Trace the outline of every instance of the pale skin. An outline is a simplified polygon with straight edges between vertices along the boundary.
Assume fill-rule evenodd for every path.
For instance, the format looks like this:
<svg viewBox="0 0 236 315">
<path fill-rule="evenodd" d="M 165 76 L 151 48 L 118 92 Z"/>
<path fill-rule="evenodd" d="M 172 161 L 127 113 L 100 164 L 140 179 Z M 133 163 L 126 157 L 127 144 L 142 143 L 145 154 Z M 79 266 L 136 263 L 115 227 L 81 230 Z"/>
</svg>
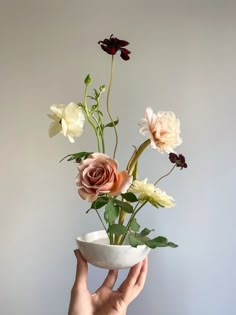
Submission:
<svg viewBox="0 0 236 315">
<path fill-rule="evenodd" d="M 147 257 L 141 262 L 131 268 L 126 278 L 117 290 L 113 290 L 118 274 L 118 270 L 110 270 L 102 285 L 95 293 L 91 294 L 87 287 L 87 283 L 88 265 L 78 250 L 75 250 L 75 254 L 77 259 L 77 267 L 75 281 L 72 289 L 68 315 L 126 315 L 128 305 L 137 297 L 142 290 L 144 286 L 146 278 L 148 266 Z"/>
</svg>

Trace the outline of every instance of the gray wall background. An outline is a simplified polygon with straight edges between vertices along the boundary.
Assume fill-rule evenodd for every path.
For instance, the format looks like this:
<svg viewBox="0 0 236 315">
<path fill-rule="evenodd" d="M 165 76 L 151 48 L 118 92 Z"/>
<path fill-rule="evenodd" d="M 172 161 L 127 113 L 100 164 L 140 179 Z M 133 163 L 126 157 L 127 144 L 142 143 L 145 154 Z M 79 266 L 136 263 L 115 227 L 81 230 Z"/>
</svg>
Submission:
<svg viewBox="0 0 236 315">
<path fill-rule="evenodd" d="M 159 185 L 176 199 L 177 208 L 158 210 L 147 208 L 140 216 L 146 225 L 180 245 L 178 249 L 162 249 L 151 252 L 149 259 L 149 272 L 145 288 L 140 297 L 129 307 L 129 314 L 168 315 L 232 315 L 236 313 L 235 256 L 236 235 L 235 228 L 235 160 L 236 152 L 235 139 L 236 129 L 235 124 L 236 36 L 236 1 L 199 0 L 131 1 L 33 0 L 0 0 L 0 96 L 1 116 L 0 154 L 1 176 L 0 186 L 1 196 L 0 243 L 1 252 L 0 283 L 0 314 L 5 315 L 62 315 L 67 313 L 69 297 L 75 270 L 74 237 L 82 233 L 101 228 L 94 214 L 85 215 L 87 204 L 81 200 L 77 194 L 74 179 L 77 173 L 75 163 L 57 163 L 67 153 L 96 148 L 93 135 L 87 130 L 74 146 L 61 136 L 53 139 L 48 139 L 49 120 L 46 115 L 51 104 L 82 99 L 83 79 L 88 72 L 94 79 L 94 84 L 107 83 L 109 58 L 100 49 L 96 42 L 112 34 L 130 41 L 131 60 L 126 63 L 116 57 L 116 69 L 111 98 L 114 115 L 120 118 L 120 144 L 118 152 L 120 167 L 124 168 L 134 146 L 144 140 L 139 134 L 137 125 L 147 105 L 156 110 L 173 110 L 181 120 L 183 144 L 178 151 L 186 155 L 189 167 L 186 171 L 177 171 Z M 170 169 L 167 157 L 150 150 L 142 159 L 141 176 L 153 181 Z M 92 291 L 97 288 L 105 276 L 105 271 L 90 267 L 89 284 Z M 124 270 L 119 276 L 119 284 L 127 274 Z M 112 143 L 113 137 L 111 132 L 107 142 Z"/>
</svg>

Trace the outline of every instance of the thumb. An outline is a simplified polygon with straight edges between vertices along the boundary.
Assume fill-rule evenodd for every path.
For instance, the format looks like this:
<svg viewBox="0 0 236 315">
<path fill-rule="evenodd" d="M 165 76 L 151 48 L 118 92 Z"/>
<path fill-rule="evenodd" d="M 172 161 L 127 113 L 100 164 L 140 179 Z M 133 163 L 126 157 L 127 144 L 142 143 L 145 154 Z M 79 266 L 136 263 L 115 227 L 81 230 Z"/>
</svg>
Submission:
<svg viewBox="0 0 236 315">
<path fill-rule="evenodd" d="M 79 288 L 87 288 L 87 280 L 88 266 L 87 262 L 82 256 L 79 250 L 78 249 L 74 251 L 77 260 L 77 264 L 76 273 L 74 287 L 78 289 Z"/>
</svg>

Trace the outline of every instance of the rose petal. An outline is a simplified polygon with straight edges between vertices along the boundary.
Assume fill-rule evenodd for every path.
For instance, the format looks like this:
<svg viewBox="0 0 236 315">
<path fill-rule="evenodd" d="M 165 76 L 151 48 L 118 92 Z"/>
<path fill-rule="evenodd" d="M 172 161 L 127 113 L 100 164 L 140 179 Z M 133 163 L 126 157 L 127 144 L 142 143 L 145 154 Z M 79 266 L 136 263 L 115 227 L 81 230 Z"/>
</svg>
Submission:
<svg viewBox="0 0 236 315">
<path fill-rule="evenodd" d="M 56 135 L 61 132 L 62 128 L 60 124 L 58 122 L 54 121 L 52 122 L 51 123 L 49 129 L 49 137 L 52 137 Z"/>
<path fill-rule="evenodd" d="M 78 192 L 81 197 L 83 200 L 87 200 L 88 202 L 92 202 L 96 200 L 98 195 L 96 194 L 87 193 L 84 189 L 79 189 Z"/>
<path fill-rule="evenodd" d="M 127 191 L 130 186 L 132 182 L 132 176 L 128 175 L 127 171 L 123 171 L 118 174 L 117 175 L 116 181 L 114 184 L 112 189 L 110 193 L 112 196 L 116 196 L 122 193 L 128 192 Z"/>
</svg>

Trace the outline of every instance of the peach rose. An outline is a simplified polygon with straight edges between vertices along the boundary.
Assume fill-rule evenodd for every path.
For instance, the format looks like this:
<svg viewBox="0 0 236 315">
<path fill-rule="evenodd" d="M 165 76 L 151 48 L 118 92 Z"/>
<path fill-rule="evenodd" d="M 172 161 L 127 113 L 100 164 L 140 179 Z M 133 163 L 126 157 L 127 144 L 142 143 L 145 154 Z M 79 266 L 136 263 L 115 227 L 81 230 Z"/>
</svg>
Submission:
<svg viewBox="0 0 236 315">
<path fill-rule="evenodd" d="M 151 139 L 151 147 L 158 150 L 159 152 L 163 153 L 164 151 L 168 153 L 174 152 L 174 148 L 181 144 L 182 140 L 180 137 L 180 121 L 176 117 L 173 112 L 158 112 L 156 115 L 151 108 L 147 108 L 146 111 L 145 118 L 141 120 L 140 127 L 140 133 L 147 136 Z"/>
<path fill-rule="evenodd" d="M 78 192 L 82 199 L 92 202 L 96 200 L 99 195 L 106 193 L 108 193 L 113 196 L 116 196 L 127 191 L 132 182 L 132 176 L 128 175 L 127 171 L 122 171 L 118 174 L 117 171 L 118 166 L 117 162 L 106 155 L 101 153 L 94 153 L 89 155 L 87 159 L 83 160 L 78 167 L 79 173 L 76 178 L 76 184 L 79 188 L 78 187 Z"/>
</svg>

